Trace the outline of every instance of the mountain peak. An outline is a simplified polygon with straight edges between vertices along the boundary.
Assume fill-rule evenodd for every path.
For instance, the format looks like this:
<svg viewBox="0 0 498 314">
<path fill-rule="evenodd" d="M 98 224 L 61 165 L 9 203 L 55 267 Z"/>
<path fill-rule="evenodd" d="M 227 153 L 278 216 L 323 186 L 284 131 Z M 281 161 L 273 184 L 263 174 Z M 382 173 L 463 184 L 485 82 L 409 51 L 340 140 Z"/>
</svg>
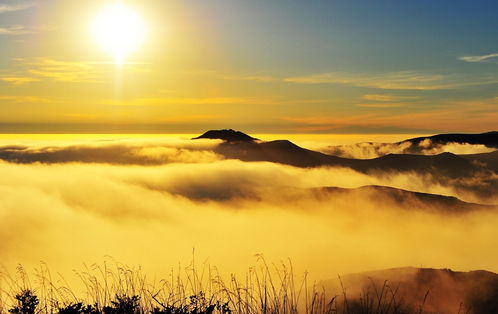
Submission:
<svg viewBox="0 0 498 314">
<path fill-rule="evenodd" d="M 252 137 L 242 132 L 231 129 L 224 129 L 220 130 L 210 130 L 199 136 L 192 139 L 220 139 L 224 141 L 231 142 L 252 142 L 258 140 L 258 139 Z"/>
</svg>

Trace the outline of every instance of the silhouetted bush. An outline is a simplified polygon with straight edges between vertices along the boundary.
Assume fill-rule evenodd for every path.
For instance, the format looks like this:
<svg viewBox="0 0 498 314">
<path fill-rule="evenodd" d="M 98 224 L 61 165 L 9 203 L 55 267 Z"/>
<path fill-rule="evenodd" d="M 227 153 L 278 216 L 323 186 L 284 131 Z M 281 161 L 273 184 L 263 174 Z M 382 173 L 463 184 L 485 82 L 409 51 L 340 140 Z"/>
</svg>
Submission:
<svg viewBox="0 0 498 314">
<path fill-rule="evenodd" d="M 155 314 L 209 314 L 214 313 L 215 310 L 222 314 L 228 314 L 232 313 L 228 303 L 220 303 L 218 300 L 214 303 L 206 299 L 205 294 L 201 291 L 198 295 L 194 295 L 189 297 L 189 304 L 181 306 L 175 306 L 171 305 L 165 306 L 161 309 L 159 308 L 155 308 L 152 313 Z"/>
<path fill-rule="evenodd" d="M 81 302 L 79 303 L 71 304 L 63 308 L 59 308 L 58 313 L 61 314 L 95 314 L 100 313 L 95 306 L 89 305 L 85 305 Z"/>
<path fill-rule="evenodd" d="M 62 314 L 139 314 L 148 312 L 141 308 L 139 296 L 116 295 L 115 300 L 110 301 L 110 305 L 104 306 L 100 310 L 97 305 L 87 305 L 81 302 L 70 304 L 64 307 L 59 307 L 57 313 Z M 232 314 L 228 303 L 221 303 L 218 301 L 212 303 L 207 300 L 204 293 L 200 291 L 199 295 L 189 296 L 189 304 L 177 306 L 171 305 L 162 306 L 162 308 L 155 308 L 149 313 L 154 314 L 212 314 L 216 311 L 221 314 Z M 10 313 L 23 314 L 35 314 L 39 301 L 38 297 L 30 290 L 25 290 L 15 296 L 18 304 L 9 310 Z"/>
<path fill-rule="evenodd" d="M 136 296 L 129 297 L 125 295 L 116 295 L 116 299 L 111 302 L 111 306 L 104 306 L 103 311 L 104 314 L 140 314 L 139 298 L 140 297 Z"/>
<path fill-rule="evenodd" d="M 34 293 L 30 290 L 23 290 L 21 293 L 16 295 L 15 298 L 17 301 L 17 305 L 10 309 L 9 310 L 10 313 L 27 314 L 34 314 L 39 303 L 39 300 L 37 296 L 33 294 Z"/>
</svg>

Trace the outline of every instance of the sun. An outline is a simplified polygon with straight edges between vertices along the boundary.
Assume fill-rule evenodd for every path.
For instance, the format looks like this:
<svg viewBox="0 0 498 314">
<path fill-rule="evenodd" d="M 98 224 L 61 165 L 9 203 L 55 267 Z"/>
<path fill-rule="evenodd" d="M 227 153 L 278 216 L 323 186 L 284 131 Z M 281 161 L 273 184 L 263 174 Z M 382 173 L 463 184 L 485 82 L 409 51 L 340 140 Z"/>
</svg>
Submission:
<svg viewBox="0 0 498 314">
<path fill-rule="evenodd" d="M 146 26 L 144 21 L 136 11 L 120 3 L 115 3 L 101 10 L 96 16 L 91 24 L 91 30 L 92 36 L 99 47 L 106 52 L 112 55 L 116 64 L 123 64 L 127 56 L 134 51 L 144 42 L 146 35 Z"/>
</svg>

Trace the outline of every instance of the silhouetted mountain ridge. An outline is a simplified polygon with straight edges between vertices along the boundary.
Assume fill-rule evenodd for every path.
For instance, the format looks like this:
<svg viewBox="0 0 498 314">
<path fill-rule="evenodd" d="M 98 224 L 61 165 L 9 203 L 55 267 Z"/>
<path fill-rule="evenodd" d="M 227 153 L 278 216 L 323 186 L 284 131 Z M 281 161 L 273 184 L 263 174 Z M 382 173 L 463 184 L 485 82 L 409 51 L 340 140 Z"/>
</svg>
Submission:
<svg viewBox="0 0 498 314">
<path fill-rule="evenodd" d="M 392 187 L 375 185 L 368 185 L 356 188 L 325 187 L 314 189 L 316 196 L 320 198 L 337 197 L 347 197 L 360 198 L 371 197 L 373 201 L 377 201 L 382 200 L 387 207 L 395 207 L 410 210 L 434 210 L 440 212 L 452 213 L 457 214 L 477 210 L 498 210 L 498 205 L 485 205 L 467 202 L 461 200 L 457 197 L 411 191 Z"/>
<path fill-rule="evenodd" d="M 229 159 L 238 159 L 244 161 L 262 161 L 279 163 L 299 167 L 318 167 L 325 166 L 350 168 L 360 172 L 367 173 L 378 171 L 387 172 L 413 172 L 451 178 L 469 177 L 477 173 L 482 174 L 498 172 L 498 156 L 495 152 L 470 155 L 457 155 L 447 152 L 435 155 L 397 154 L 388 154 L 377 158 L 367 159 L 354 159 L 335 156 L 303 148 L 287 140 L 258 141 L 246 134 L 232 130 L 216 130 L 207 132 L 198 138 L 217 138 L 222 139 L 226 142 L 220 144 L 215 148 L 215 152 Z M 441 139 L 456 140 L 458 136 L 465 136 L 460 134 L 454 135 L 441 135 Z M 493 138 L 498 135 L 498 132 L 482 133 Z M 480 136 L 470 134 L 471 139 Z M 422 141 L 422 138 L 412 140 Z M 489 138 L 487 144 L 492 142 Z M 479 142 L 474 139 L 473 143 Z"/>
<path fill-rule="evenodd" d="M 224 129 L 220 130 L 210 130 L 199 136 L 192 139 L 220 139 L 224 141 L 231 142 L 250 142 L 258 140 L 258 139 L 252 137 L 242 132 L 231 129 Z"/>
<path fill-rule="evenodd" d="M 361 142 L 353 144 L 343 145 L 336 145 L 321 148 L 321 151 L 327 154 L 345 158 L 349 158 L 366 159 L 384 156 L 390 153 L 405 154 L 433 155 L 444 152 L 458 152 L 459 155 L 489 152 L 498 149 L 498 132 L 494 131 L 480 134 L 442 134 L 431 136 L 413 138 L 394 143 L 368 142 Z"/>
<path fill-rule="evenodd" d="M 492 131 L 483 133 L 475 134 L 465 134 L 461 133 L 447 134 L 440 134 L 431 136 L 414 138 L 408 139 L 398 143 L 404 143 L 409 142 L 417 146 L 421 144 L 424 141 L 430 140 L 434 144 L 445 144 L 452 143 L 480 145 L 484 145 L 488 147 L 498 148 L 498 131 Z"/>
</svg>

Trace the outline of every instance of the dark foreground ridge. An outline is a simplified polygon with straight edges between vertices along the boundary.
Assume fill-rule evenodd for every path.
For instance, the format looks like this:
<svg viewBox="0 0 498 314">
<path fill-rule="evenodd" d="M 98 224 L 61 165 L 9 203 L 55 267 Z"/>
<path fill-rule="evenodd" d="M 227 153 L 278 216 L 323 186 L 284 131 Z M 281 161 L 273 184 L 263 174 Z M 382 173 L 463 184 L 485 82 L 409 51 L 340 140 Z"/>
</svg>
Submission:
<svg viewBox="0 0 498 314">
<path fill-rule="evenodd" d="M 394 313 L 473 313 L 477 314 L 492 313 L 498 313 L 498 274 L 482 270 L 463 272 L 453 271 L 449 269 L 439 269 L 407 267 L 405 268 L 397 268 L 346 275 L 341 277 L 341 282 L 343 286 L 338 289 L 336 280 L 329 280 L 323 283 L 326 289 L 347 291 L 350 302 L 349 306 L 353 313 L 385 313 L 383 312 L 364 312 L 352 310 L 360 307 L 368 295 L 377 302 L 377 296 L 385 293 L 385 304 L 392 307 L 393 295 L 400 308 Z"/>
<path fill-rule="evenodd" d="M 258 139 L 252 137 L 242 132 L 231 129 L 223 129 L 221 130 L 211 130 L 206 132 L 200 136 L 193 138 L 194 139 L 220 139 L 224 141 L 231 142 L 252 142 L 258 140 Z"/>
<path fill-rule="evenodd" d="M 61 293 L 49 294 L 25 287 L 19 292 L 10 291 L 11 305 L 2 304 L 2 312 L 29 314 L 41 313 L 76 314 L 234 314 L 284 313 L 347 314 L 405 314 L 454 313 L 487 314 L 498 313 L 498 274 L 482 270 L 466 272 L 458 272 L 447 269 L 439 269 L 406 267 L 351 274 L 313 284 L 313 289 L 303 291 L 293 285 L 294 277 L 292 270 L 284 276 L 279 277 L 281 281 L 270 279 L 275 275 L 266 268 L 260 271 L 266 276 L 254 282 L 249 286 L 232 278 L 237 285 L 224 285 L 218 277 L 208 278 L 206 291 L 191 290 L 180 282 L 176 286 L 150 290 L 149 285 L 134 287 L 143 282 L 129 282 L 117 279 L 112 275 L 108 278 L 112 284 L 104 290 L 99 290 L 101 282 L 96 282 L 99 288 L 88 285 L 87 299 L 79 299 L 74 293 L 70 299 Z M 106 297 L 91 297 L 98 292 L 102 293 Z M 268 289 L 270 282 L 273 289 Z"/>
</svg>

